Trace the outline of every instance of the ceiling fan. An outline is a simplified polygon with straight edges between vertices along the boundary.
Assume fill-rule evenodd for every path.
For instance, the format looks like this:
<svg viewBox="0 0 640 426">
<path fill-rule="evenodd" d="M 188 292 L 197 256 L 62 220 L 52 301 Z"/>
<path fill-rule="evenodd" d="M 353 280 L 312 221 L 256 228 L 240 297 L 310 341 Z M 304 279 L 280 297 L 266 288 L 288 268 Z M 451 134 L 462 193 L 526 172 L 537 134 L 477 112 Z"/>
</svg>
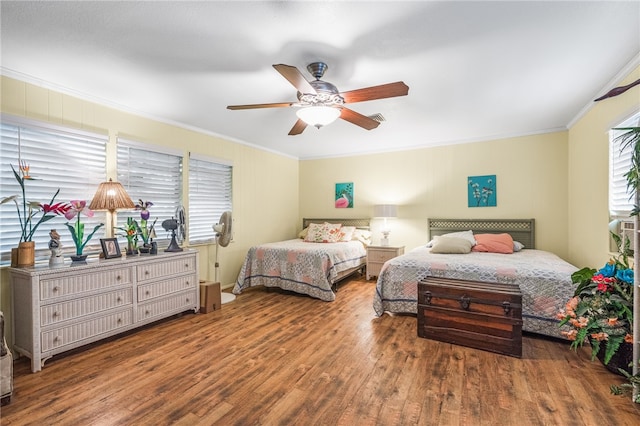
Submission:
<svg viewBox="0 0 640 426">
<path fill-rule="evenodd" d="M 293 135 L 301 134 L 309 124 L 319 128 L 330 123 L 339 118 L 368 130 L 376 128 L 380 123 L 380 114 L 376 119 L 363 115 L 343 106 L 346 104 L 407 95 L 409 88 L 403 81 L 358 89 L 341 93 L 333 84 L 321 80 L 328 67 L 324 62 L 315 62 L 308 65 L 307 69 L 316 80 L 308 81 L 296 67 L 283 64 L 272 65 L 275 69 L 297 89 L 298 102 L 270 103 L 264 104 L 234 105 L 226 106 L 231 110 L 253 109 L 260 108 L 295 107 L 300 108 L 296 113 L 299 118 L 288 134 Z"/>
</svg>

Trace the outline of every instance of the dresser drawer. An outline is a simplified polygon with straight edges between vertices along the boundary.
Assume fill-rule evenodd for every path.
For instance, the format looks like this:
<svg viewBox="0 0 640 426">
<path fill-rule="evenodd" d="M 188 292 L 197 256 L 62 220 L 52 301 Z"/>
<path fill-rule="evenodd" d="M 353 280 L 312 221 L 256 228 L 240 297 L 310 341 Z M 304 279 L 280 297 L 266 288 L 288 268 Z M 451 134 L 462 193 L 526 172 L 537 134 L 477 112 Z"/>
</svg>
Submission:
<svg viewBox="0 0 640 426">
<path fill-rule="evenodd" d="M 112 287 L 124 285 L 132 282 L 131 269 L 124 267 L 121 268 L 89 273 L 74 275 L 66 275 L 54 278 L 43 279 L 40 283 L 40 300 L 44 301 L 57 298 L 64 296 L 79 295 L 96 290 Z"/>
<path fill-rule="evenodd" d="M 107 310 L 132 304 L 132 287 L 97 295 L 85 298 L 72 300 L 65 302 L 48 305 L 41 307 L 40 321 L 42 326 L 45 326 Z"/>
<path fill-rule="evenodd" d="M 196 293 L 199 289 L 181 293 L 168 297 L 160 299 L 144 304 L 138 305 L 137 312 L 137 321 L 144 321 L 158 317 L 162 317 L 166 316 L 166 312 L 179 312 L 182 310 L 194 309 L 199 309 L 199 305 Z"/>
<path fill-rule="evenodd" d="M 152 283 L 139 285 L 137 290 L 138 302 L 142 302 L 154 298 L 182 291 L 196 288 L 197 282 L 195 275 L 190 275 L 188 276 L 180 276 L 175 278 Z"/>
<path fill-rule="evenodd" d="M 129 309 L 124 310 L 99 317 L 58 328 L 48 331 L 41 332 L 41 350 L 44 352 L 69 345 L 73 345 L 86 339 L 91 339 L 102 334 L 123 328 L 126 328 L 133 323 L 133 311 L 130 307 Z"/>
<path fill-rule="evenodd" d="M 195 272 L 196 264 L 195 256 L 189 256 L 178 259 L 161 262 L 147 263 L 140 265 L 136 267 L 138 283 L 161 277 L 183 274 L 186 272 Z"/>
</svg>

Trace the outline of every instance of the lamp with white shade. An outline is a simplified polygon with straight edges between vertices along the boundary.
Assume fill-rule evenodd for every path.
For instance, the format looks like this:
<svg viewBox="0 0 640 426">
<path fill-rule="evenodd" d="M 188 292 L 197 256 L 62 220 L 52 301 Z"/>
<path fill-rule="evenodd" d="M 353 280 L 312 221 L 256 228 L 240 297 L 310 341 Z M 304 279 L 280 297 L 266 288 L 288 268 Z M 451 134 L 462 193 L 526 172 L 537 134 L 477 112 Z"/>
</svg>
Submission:
<svg viewBox="0 0 640 426">
<path fill-rule="evenodd" d="M 374 205 L 374 217 L 380 218 L 384 218 L 384 224 L 382 230 L 382 237 L 380 245 L 383 246 L 389 246 L 389 235 L 390 231 L 387 220 L 389 218 L 397 218 L 397 206 L 389 204 L 382 204 L 380 205 Z"/>
</svg>

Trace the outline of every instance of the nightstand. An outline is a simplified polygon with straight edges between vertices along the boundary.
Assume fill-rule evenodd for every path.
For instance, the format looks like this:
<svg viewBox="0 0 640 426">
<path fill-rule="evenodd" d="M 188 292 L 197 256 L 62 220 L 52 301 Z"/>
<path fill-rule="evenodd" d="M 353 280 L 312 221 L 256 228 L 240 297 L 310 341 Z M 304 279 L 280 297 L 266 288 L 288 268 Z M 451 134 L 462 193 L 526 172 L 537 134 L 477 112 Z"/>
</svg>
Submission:
<svg viewBox="0 0 640 426">
<path fill-rule="evenodd" d="M 368 281 L 373 276 L 377 277 L 379 274 L 383 265 L 386 261 L 398 256 L 404 254 L 405 246 L 368 246 L 367 249 L 366 278 Z"/>
</svg>

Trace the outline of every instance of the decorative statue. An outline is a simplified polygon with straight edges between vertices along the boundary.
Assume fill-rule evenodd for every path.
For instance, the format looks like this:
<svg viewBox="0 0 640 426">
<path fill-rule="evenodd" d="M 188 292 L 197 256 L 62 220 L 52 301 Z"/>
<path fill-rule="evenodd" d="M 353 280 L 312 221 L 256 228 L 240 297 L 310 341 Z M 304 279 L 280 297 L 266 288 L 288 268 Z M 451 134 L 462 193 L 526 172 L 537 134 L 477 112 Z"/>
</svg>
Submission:
<svg viewBox="0 0 640 426">
<path fill-rule="evenodd" d="M 49 242 L 48 247 L 51 251 L 51 256 L 49 262 L 49 266 L 55 266 L 64 264 L 64 258 L 62 254 L 62 245 L 60 242 L 60 236 L 56 229 L 51 229 L 49 234 L 51 238 Z"/>
</svg>

